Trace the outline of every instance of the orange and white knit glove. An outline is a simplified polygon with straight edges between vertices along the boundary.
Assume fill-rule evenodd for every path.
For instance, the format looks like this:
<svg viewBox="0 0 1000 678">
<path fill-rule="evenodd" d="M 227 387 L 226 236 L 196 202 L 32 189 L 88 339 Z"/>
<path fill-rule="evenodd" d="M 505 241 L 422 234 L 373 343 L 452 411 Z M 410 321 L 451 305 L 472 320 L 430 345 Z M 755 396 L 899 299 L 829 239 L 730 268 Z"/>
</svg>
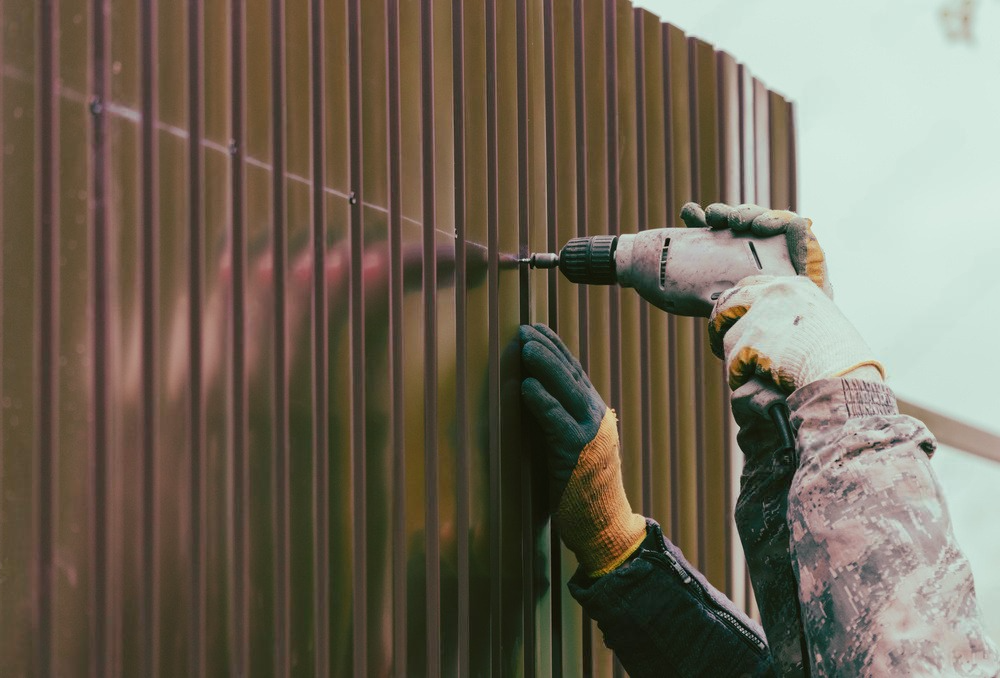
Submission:
<svg viewBox="0 0 1000 678">
<path fill-rule="evenodd" d="M 718 299 L 709 321 L 708 334 L 713 353 L 726 361 L 730 387 L 734 389 L 756 377 L 772 382 L 788 393 L 820 379 L 843 376 L 878 381 L 884 380 L 884 370 L 858 332 L 831 300 L 810 280 L 803 276 L 788 277 L 752 276 L 741 281 Z"/>
<path fill-rule="evenodd" d="M 584 573 L 593 578 L 609 573 L 627 560 L 640 546 L 646 535 L 645 518 L 632 512 L 623 487 L 616 416 L 604 403 L 578 361 L 555 333 L 544 325 L 520 327 L 522 346 L 522 397 L 526 407 L 537 422 L 544 437 L 549 473 L 550 492 L 555 503 L 554 519 L 563 542 L 576 556 Z"/>
</svg>

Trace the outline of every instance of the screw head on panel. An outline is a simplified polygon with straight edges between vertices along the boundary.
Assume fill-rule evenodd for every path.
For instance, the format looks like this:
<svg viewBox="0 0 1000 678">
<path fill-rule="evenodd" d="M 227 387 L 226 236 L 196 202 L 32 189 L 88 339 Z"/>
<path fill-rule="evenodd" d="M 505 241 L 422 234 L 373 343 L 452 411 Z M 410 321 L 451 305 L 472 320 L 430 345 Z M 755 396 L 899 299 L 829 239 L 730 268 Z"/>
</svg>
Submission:
<svg viewBox="0 0 1000 678">
<path fill-rule="evenodd" d="M 358 204 L 358 199 L 357 195 L 355 191 L 351 191 L 348 196 L 348 200 L 349 204 L 354 205 Z"/>
</svg>

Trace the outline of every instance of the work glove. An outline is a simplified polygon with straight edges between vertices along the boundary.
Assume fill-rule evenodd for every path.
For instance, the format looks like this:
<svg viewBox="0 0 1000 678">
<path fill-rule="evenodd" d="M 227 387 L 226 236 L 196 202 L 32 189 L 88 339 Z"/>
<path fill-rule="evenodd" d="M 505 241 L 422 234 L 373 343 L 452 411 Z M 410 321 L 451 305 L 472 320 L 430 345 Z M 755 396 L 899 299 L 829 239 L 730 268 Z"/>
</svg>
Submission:
<svg viewBox="0 0 1000 678">
<path fill-rule="evenodd" d="M 829 297 L 805 277 L 750 276 L 720 296 L 709 320 L 708 334 L 713 353 L 725 361 L 730 387 L 734 390 L 755 377 L 774 383 L 787 394 L 819 379 L 843 376 L 879 381 L 884 380 L 884 367 L 873 358 L 871 349 Z"/>
<path fill-rule="evenodd" d="M 784 235 L 792 263 L 798 275 L 807 277 L 823 290 L 828 297 L 833 298 L 833 293 L 824 253 L 811 229 L 812 221 L 793 212 L 785 210 L 771 210 L 752 204 L 733 206 L 721 203 L 712 203 L 704 210 L 696 203 L 690 202 L 682 207 L 681 218 L 688 227 L 707 227 L 713 229 L 729 228 L 738 233 L 749 233 L 760 238 Z"/>
<path fill-rule="evenodd" d="M 556 506 L 553 517 L 564 543 L 576 556 L 584 572 L 591 577 L 599 577 L 617 568 L 640 546 L 646 535 L 645 518 L 632 512 L 622 482 L 617 421 L 614 412 L 606 406 L 577 359 L 549 327 L 540 325 L 519 327 L 522 346 L 522 398 L 527 409 L 538 423 L 545 440 L 551 492 Z"/>
</svg>

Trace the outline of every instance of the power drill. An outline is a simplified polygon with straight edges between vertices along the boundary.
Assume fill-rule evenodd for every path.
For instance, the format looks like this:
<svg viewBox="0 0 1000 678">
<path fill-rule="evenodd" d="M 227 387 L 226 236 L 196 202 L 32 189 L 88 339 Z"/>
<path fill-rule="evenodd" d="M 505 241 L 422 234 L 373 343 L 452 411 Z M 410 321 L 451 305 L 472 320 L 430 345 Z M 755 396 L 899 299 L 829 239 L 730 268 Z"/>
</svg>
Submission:
<svg viewBox="0 0 1000 678">
<path fill-rule="evenodd" d="M 579 237 L 569 240 L 559 253 L 536 253 L 517 261 L 534 269 L 558 268 L 570 282 L 594 285 L 619 285 L 633 288 L 649 303 L 669 313 L 685 316 L 708 318 L 719 296 L 743 278 L 753 275 L 796 276 L 784 236 L 760 238 L 726 229 L 690 228 L 658 228 L 631 234 Z M 794 441 L 784 397 L 776 388 L 757 379 L 753 384 L 758 388 L 751 401 L 756 410 L 771 417 L 777 428 L 785 449 L 794 452 Z"/>
</svg>

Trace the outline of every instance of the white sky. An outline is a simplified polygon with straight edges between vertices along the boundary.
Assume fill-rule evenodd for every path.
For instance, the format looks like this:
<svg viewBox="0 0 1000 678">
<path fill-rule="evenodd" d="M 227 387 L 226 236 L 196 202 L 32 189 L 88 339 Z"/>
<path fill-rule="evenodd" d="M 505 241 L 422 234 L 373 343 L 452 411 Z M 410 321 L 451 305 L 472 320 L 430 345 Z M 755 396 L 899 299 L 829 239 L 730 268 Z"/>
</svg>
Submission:
<svg viewBox="0 0 1000 678">
<path fill-rule="evenodd" d="M 799 151 L 799 209 L 810 218 L 828 258 L 838 304 L 859 329 L 889 372 L 889 383 L 901 396 L 992 431 L 1000 431 L 1000 365 L 993 353 L 1000 341 L 1000 151 L 1000 0 L 978 0 L 973 44 L 947 41 L 939 11 L 957 4 L 957 0 L 843 0 L 835 3 L 795 0 L 634 0 L 635 4 L 734 55 L 772 88 L 796 102 Z M 1000 542 L 994 497 L 1000 489 L 1000 466 L 943 448 L 934 462 L 950 505 L 957 535 L 973 564 L 979 597 L 996 639 L 1000 639 Z"/>
</svg>

